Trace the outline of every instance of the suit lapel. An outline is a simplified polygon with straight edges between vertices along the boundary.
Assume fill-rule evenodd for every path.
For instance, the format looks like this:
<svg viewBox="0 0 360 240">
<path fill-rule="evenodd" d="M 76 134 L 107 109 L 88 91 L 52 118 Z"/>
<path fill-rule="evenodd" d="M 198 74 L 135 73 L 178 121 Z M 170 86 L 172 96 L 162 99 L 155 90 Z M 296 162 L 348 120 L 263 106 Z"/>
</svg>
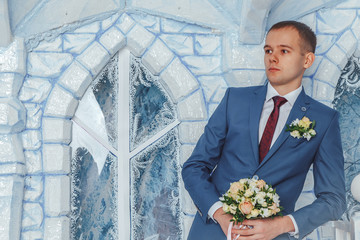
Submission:
<svg viewBox="0 0 360 240">
<path fill-rule="evenodd" d="M 259 123 L 265 98 L 266 97 L 267 85 L 264 86 L 254 91 L 253 95 L 251 96 L 250 103 L 250 110 L 249 121 L 250 133 L 252 148 L 255 158 L 257 164 L 259 161 L 259 155 L 258 144 L 259 142 L 258 137 Z"/>
<path fill-rule="evenodd" d="M 258 169 L 266 163 L 271 157 L 279 148 L 290 135 L 290 133 L 285 131 L 287 125 L 290 125 L 291 122 L 297 118 L 300 120 L 304 116 L 305 116 L 306 112 L 310 107 L 309 99 L 308 98 L 303 89 L 296 100 L 287 120 L 285 125 L 279 136 L 259 166 Z"/>
</svg>

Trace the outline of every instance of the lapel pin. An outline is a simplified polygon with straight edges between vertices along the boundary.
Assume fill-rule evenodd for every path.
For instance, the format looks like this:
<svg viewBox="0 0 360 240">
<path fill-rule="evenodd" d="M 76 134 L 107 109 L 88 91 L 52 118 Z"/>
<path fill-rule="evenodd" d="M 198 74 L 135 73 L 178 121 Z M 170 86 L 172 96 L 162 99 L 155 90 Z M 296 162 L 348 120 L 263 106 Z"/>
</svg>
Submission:
<svg viewBox="0 0 360 240">
<path fill-rule="evenodd" d="M 304 113 L 306 111 L 306 107 L 301 107 L 301 109 Z"/>
</svg>

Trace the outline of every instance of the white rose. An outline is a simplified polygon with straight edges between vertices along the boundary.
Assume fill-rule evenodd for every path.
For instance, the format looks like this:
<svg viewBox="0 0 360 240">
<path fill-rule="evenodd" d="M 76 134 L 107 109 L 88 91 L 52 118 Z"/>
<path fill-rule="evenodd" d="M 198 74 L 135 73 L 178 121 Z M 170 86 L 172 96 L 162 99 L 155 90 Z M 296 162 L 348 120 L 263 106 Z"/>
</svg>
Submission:
<svg viewBox="0 0 360 240">
<path fill-rule="evenodd" d="M 310 135 L 315 136 L 316 135 L 316 131 L 314 129 L 310 129 L 309 132 Z"/>
<path fill-rule="evenodd" d="M 261 211 L 260 215 L 264 218 L 272 216 L 271 215 L 271 211 L 270 210 L 266 208 L 262 208 Z"/>
<path fill-rule="evenodd" d="M 228 212 L 230 212 L 230 206 L 225 203 L 223 203 L 223 211 L 227 213 Z"/>
<path fill-rule="evenodd" d="M 245 197 L 249 197 L 253 195 L 254 193 L 251 189 L 247 189 L 244 195 Z"/>
<path fill-rule="evenodd" d="M 290 135 L 295 138 L 300 138 L 301 137 L 299 131 L 295 130 L 293 131 L 292 132 L 291 130 Z"/>
</svg>

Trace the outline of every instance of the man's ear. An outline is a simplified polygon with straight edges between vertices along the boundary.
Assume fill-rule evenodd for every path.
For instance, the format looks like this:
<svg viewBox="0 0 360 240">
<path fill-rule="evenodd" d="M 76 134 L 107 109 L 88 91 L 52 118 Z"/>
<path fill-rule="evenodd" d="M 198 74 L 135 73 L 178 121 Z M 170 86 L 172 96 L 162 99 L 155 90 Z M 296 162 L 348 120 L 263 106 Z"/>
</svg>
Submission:
<svg viewBox="0 0 360 240">
<path fill-rule="evenodd" d="M 314 62 L 315 58 L 315 54 L 311 52 L 307 52 L 305 55 L 305 59 L 304 68 L 307 69 L 311 67 Z"/>
</svg>

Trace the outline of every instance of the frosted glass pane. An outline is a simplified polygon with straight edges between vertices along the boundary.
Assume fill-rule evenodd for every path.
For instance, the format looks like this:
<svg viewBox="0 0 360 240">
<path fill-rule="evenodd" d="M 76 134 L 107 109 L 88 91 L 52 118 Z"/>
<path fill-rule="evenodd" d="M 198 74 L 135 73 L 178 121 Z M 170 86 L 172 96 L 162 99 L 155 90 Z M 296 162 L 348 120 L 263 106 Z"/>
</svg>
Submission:
<svg viewBox="0 0 360 240">
<path fill-rule="evenodd" d="M 130 64 L 130 117 L 130 139 L 131 137 L 130 147 L 131 151 L 137 146 L 144 142 L 175 120 L 176 116 L 173 104 L 168 96 L 159 83 L 158 78 L 153 76 L 141 63 L 140 59 L 131 55 Z"/>
<path fill-rule="evenodd" d="M 131 159 L 131 205 L 132 237 L 133 240 L 150 239 L 164 240 L 169 239 L 173 240 L 182 239 L 181 221 L 179 201 L 179 170 L 177 149 L 179 145 L 177 137 L 177 133 L 174 129 L 144 152 Z"/>
<path fill-rule="evenodd" d="M 350 186 L 353 179 L 356 175 L 360 173 L 360 117 L 360 58 L 352 56 L 349 60 L 347 64 L 343 70 L 337 85 L 335 95 L 334 105 L 341 115 L 339 120 L 345 161 L 345 176 L 347 196 L 347 202 L 348 208 L 345 214 L 344 218 L 349 219 L 355 211 L 360 211 L 360 204 L 353 199 L 350 190 Z"/>
<path fill-rule="evenodd" d="M 100 107 L 105 117 L 106 127 L 108 135 L 108 139 L 114 148 L 117 148 L 117 140 L 118 136 L 117 133 L 118 127 L 117 125 L 118 107 L 117 103 L 118 99 L 118 56 L 116 55 L 107 65 L 93 82 L 92 85 L 93 92 Z"/>
<path fill-rule="evenodd" d="M 71 231 L 72 239 L 117 239 L 117 182 L 117 158 L 113 155 L 109 153 L 107 157 L 103 168 L 100 174 L 98 174 L 98 167 L 89 151 L 85 148 L 77 148 L 72 159 L 71 174 L 72 199 L 71 210 Z"/>
</svg>

